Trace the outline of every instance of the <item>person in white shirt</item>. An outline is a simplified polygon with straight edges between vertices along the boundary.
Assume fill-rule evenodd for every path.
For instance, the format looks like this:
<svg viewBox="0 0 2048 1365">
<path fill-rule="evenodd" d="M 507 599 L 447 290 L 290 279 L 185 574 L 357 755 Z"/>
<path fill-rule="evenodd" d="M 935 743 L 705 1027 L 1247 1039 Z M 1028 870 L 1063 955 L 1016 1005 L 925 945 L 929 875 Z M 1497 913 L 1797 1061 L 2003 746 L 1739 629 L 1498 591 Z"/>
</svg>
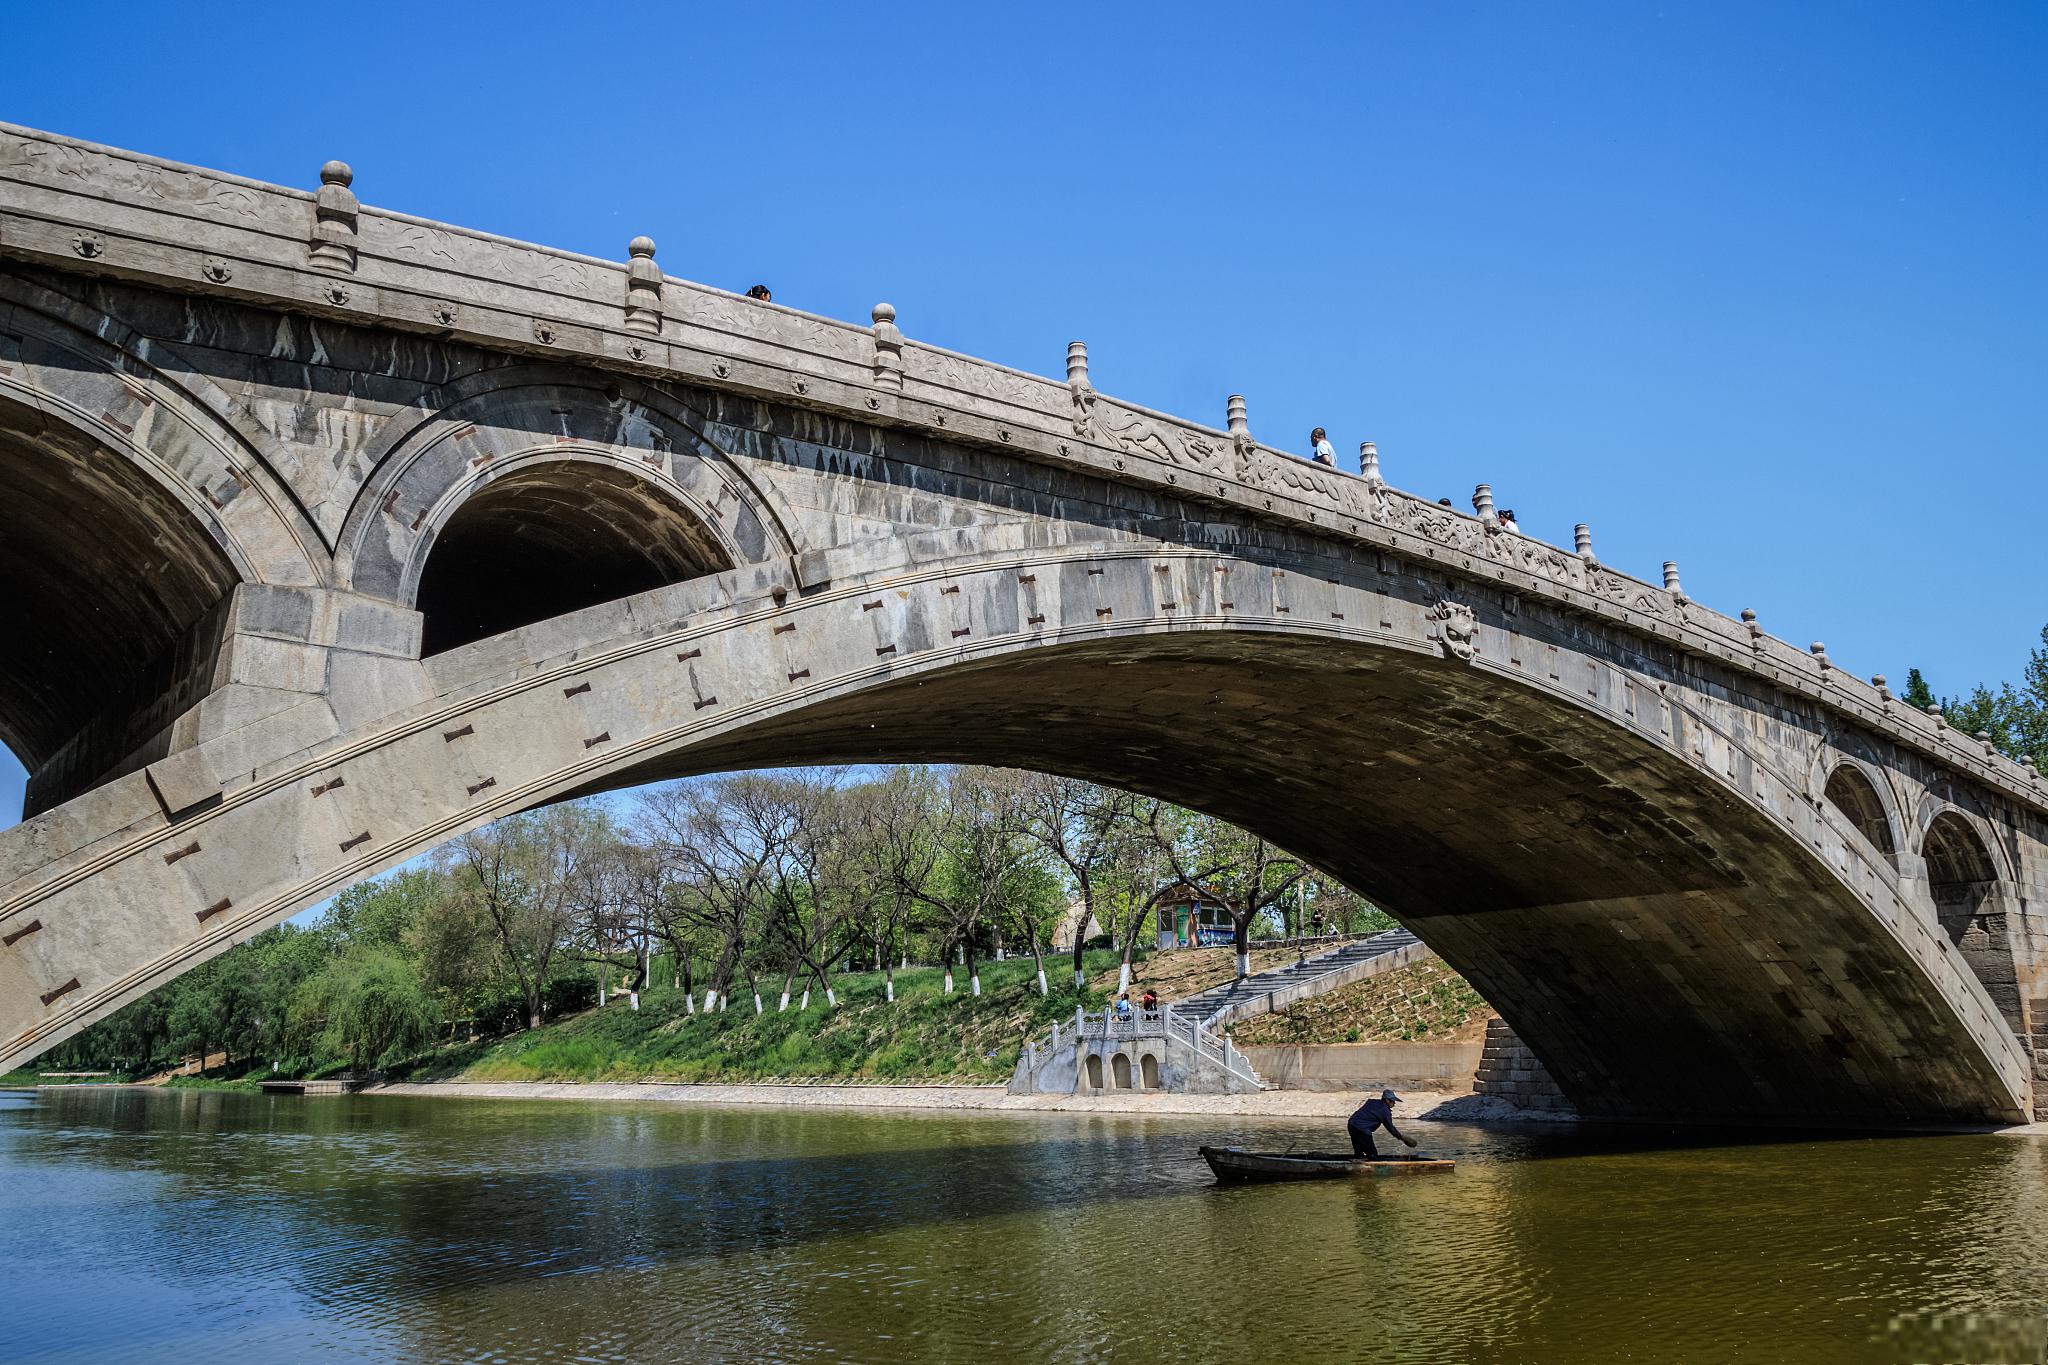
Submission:
<svg viewBox="0 0 2048 1365">
<path fill-rule="evenodd" d="M 1318 427 L 1311 432 L 1312 457 L 1315 462 L 1332 468 L 1336 468 L 1334 449 L 1327 437 L 1325 429 Z"/>
<path fill-rule="evenodd" d="M 1519 533 L 1519 527 L 1512 509 L 1503 509 L 1499 514 L 1499 522 L 1503 530 Z"/>
</svg>

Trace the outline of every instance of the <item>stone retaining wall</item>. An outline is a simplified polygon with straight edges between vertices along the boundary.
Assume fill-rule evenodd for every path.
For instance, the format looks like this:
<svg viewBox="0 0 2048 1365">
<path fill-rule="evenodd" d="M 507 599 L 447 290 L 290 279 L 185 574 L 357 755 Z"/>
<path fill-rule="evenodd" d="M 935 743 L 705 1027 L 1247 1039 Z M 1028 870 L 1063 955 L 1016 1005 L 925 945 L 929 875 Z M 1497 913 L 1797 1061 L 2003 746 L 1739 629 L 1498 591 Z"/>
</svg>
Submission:
<svg viewBox="0 0 2048 1365">
<path fill-rule="evenodd" d="M 1481 1058 L 1473 1085 L 1474 1093 L 1498 1097 L 1520 1108 L 1569 1113 L 1573 1108 L 1540 1062 L 1502 1018 L 1496 1017 L 1489 1020 Z"/>
<path fill-rule="evenodd" d="M 1480 1065 L 1483 1047 L 1481 1043 L 1388 1043 L 1367 1043 L 1255 1046 L 1239 1048 L 1262 1079 L 1283 1089 L 1316 1091 L 1371 1090 L 1409 1087 L 1445 1091 L 1464 1090 Z"/>
</svg>

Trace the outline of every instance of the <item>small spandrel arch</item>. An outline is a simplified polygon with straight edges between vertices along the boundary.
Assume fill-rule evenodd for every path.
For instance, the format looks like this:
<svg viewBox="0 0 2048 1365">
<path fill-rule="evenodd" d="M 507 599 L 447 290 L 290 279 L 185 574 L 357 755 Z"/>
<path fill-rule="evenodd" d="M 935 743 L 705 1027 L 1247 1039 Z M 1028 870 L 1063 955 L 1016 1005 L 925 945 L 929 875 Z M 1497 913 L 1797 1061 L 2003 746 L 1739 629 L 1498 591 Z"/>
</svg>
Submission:
<svg viewBox="0 0 2048 1365">
<path fill-rule="evenodd" d="M 1829 776 L 1824 793 L 1826 800 L 1847 817 L 1867 843 L 1888 858 L 1897 856 L 1897 845 L 1888 811 L 1875 785 L 1855 763 L 1844 762 L 1838 765 Z"/>
<path fill-rule="evenodd" d="M 1927 867 L 1927 878 L 1939 901 L 1945 895 L 1970 895 L 1976 887 L 1997 881 L 1996 865 L 1982 839 L 1966 819 L 1952 811 L 1944 811 L 1931 822 L 1923 839 L 1922 855 Z"/>
<path fill-rule="evenodd" d="M 1920 844 L 1927 884 L 1940 928 L 1958 950 L 2016 1034 L 2028 1032 L 2018 969 L 2013 950 L 2013 908 L 1989 847 L 1973 824 L 1955 810 L 1944 810 L 1931 821 Z"/>
<path fill-rule="evenodd" d="M 424 617 L 422 655 L 431 655 L 524 625 L 732 567 L 732 558 L 715 533 L 655 481 L 609 463 L 581 460 L 532 462 L 471 492 L 438 531 L 418 585 L 417 605 Z"/>
</svg>

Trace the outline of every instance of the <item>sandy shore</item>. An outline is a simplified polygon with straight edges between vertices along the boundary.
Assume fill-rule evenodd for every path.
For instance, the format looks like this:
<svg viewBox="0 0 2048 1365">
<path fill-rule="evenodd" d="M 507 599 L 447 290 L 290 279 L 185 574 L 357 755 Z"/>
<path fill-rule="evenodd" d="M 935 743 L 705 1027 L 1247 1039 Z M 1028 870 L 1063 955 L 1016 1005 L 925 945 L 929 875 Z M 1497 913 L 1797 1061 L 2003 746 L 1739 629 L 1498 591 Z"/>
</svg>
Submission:
<svg viewBox="0 0 2048 1365">
<path fill-rule="evenodd" d="M 1357 1092 L 1274 1091 L 1237 1095 L 1117 1093 L 1084 1095 L 1010 1095 L 1002 1086 L 923 1086 L 631 1083 L 453 1082 L 392 1083 L 361 1093 L 466 1098 L 653 1102 L 721 1106 L 753 1105 L 809 1107 L 1173 1114 L 1274 1117 L 1327 1117 L 1348 1115 L 1366 1096 Z M 1517 1116 L 1457 1112 L 1474 1097 L 1459 1093 L 1412 1091 L 1403 1094 L 1403 1112 L 1417 1119 L 1431 1118 L 1433 1109 L 1449 1105 L 1443 1118 L 1470 1121 Z"/>
</svg>

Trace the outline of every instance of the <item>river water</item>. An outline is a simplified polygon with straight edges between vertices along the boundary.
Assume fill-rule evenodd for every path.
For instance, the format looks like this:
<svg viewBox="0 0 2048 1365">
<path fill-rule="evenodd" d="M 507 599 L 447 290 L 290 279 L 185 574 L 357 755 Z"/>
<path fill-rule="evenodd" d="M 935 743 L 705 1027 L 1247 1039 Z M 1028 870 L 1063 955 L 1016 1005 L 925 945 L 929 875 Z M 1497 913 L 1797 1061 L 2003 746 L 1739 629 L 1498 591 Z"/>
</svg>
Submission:
<svg viewBox="0 0 2048 1365">
<path fill-rule="evenodd" d="M 1312 1146 L 1332 1125 L 1286 1120 L 761 1109 L 417 1098 L 276 1098 L 197 1092 L 79 1089 L 0 1093 L 0 1360 L 19 1361 L 487 1360 L 505 1361 L 1125 1359 L 1144 1361 L 2040 1361 L 2048 1334 L 2048 1143 L 2012 1135 L 1714 1143 L 1686 1135 L 1414 1124 L 1426 1148 L 1460 1159 L 1452 1176 L 1217 1189 L 1193 1153 L 1199 1142 Z"/>
</svg>

